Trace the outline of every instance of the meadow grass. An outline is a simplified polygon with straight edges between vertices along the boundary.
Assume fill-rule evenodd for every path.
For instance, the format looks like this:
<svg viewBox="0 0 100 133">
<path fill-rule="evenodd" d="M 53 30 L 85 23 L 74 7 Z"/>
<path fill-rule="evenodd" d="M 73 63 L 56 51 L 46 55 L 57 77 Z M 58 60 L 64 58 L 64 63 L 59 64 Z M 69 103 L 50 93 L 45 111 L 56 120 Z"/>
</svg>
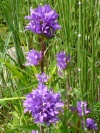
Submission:
<svg viewBox="0 0 100 133">
<path fill-rule="evenodd" d="M 25 115 L 22 103 L 22 100 L 25 99 L 25 94 L 27 94 L 37 87 L 38 83 L 34 75 L 40 72 L 40 67 L 25 67 L 23 64 L 26 62 L 25 55 L 26 52 L 33 48 L 39 50 L 40 50 L 40 47 L 37 35 L 36 35 L 30 31 L 25 31 L 24 27 L 27 25 L 28 21 L 23 17 L 30 13 L 29 11 L 31 7 L 35 8 L 39 5 L 50 4 L 51 7 L 56 10 L 59 15 L 59 23 L 61 26 L 61 30 L 57 31 L 57 35 L 53 38 L 49 40 L 49 39 L 45 42 L 47 52 L 45 66 L 45 72 L 51 77 L 47 84 L 50 87 L 54 88 L 54 92 L 61 92 L 63 100 L 66 96 L 68 106 L 69 105 L 76 105 L 77 101 L 87 101 L 91 110 L 91 117 L 95 119 L 98 124 L 98 131 L 93 131 L 96 133 L 100 133 L 100 88 L 100 0 L 86 0 L 82 1 L 74 0 L 1 0 L 0 5 L 0 133 L 29 133 L 33 129 L 40 129 L 37 125 L 33 123 L 33 121 L 30 115 Z M 63 50 L 72 57 L 69 65 L 67 69 L 64 73 L 64 77 L 59 77 L 58 74 L 56 64 L 56 53 L 57 53 Z M 71 129 L 67 124 L 73 120 L 74 122 L 78 121 L 68 112 L 64 115 L 67 127 L 63 131 L 61 128 L 61 123 L 58 124 L 57 127 L 53 127 L 45 131 L 56 133 L 77 133 L 78 130 L 81 130 L 78 132 L 86 132 L 74 127 Z M 14 53 L 17 59 L 15 59 L 12 54 L 7 53 L 8 48 L 9 49 L 13 47 L 15 49 Z M 83 115 L 84 122 L 87 116 Z M 66 89 L 66 94 L 64 93 Z M 87 131 L 91 133 L 91 131 Z"/>
</svg>

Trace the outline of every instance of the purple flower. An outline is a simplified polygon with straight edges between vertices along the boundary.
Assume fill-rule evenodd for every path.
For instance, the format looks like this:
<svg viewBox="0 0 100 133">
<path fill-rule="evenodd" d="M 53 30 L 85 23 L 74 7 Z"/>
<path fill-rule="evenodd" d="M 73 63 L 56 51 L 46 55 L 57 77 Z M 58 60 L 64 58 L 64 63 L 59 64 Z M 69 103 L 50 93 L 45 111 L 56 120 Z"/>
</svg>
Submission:
<svg viewBox="0 0 100 133">
<path fill-rule="evenodd" d="M 38 65 L 42 57 L 41 54 L 41 52 L 37 52 L 37 51 L 33 49 L 29 51 L 29 53 L 28 51 L 26 55 L 27 63 L 25 63 L 26 66 L 31 65 L 31 66 L 36 65 Z"/>
<path fill-rule="evenodd" d="M 71 111 L 73 112 L 77 112 L 77 107 L 74 107 L 70 106 Z"/>
<path fill-rule="evenodd" d="M 79 101 L 81 102 L 77 102 L 77 107 L 74 107 L 70 106 L 71 111 L 74 112 L 78 112 L 79 117 L 80 116 L 83 116 L 82 105 L 84 108 L 84 112 L 86 116 L 89 112 L 90 114 L 90 109 L 87 109 L 87 102 Z"/>
<path fill-rule="evenodd" d="M 32 130 L 32 133 L 38 133 L 38 131 L 36 131 Z"/>
<path fill-rule="evenodd" d="M 30 20 L 29 24 L 25 27 L 26 29 L 30 30 L 35 33 L 38 34 L 42 34 L 47 35 L 45 36 L 49 38 L 53 36 L 54 36 L 55 31 L 61 28 L 60 27 L 60 26 L 56 20 L 58 19 L 58 13 L 57 15 L 56 11 L 51 9 L 50 5 L 47 5 L 41 6 L 39 4 L 38 8 L 32 9 L 30 9 L 30 16 L 25 16 L 25 18 Z"/>
<path fill-rule="evenodd" d="M 98 124 L 93 121 L 95 120 L 91 118 L 87 118 L 86 121 L 86 126 L 88 130 L 98 130 Z M 84 122 L 82 120 L 82 125 L 84 129 Z"/>
<path fill-rule="evenodd" d="M 70 60 L 70 55 L 66 56 L 66 53 L 63 51 L 61 51 L 61 52 L 57 54 L 57 64 L 59 71 L 60 76 L 61 75 L 63 74 L 61 74 L 62 70 L 66 68 Z"/>
<path fill-rule="evenodd" d="M 87 109 L 87 102 L 79 101 L 81 102 L 77 102 L 77 108 L 78 114 L 79 116 L 83 116 L 82 105 L 84 108 L 84 113 L 86 114 L 90 113 L 90 109 Z"/>
<path fill-rule="evenodd" d="M 50 76 L 48 76 L 44 73 L 40 74 L 36 74 L 36 78 L 37 77 L 39 82 L 43 83 L 48 81 L 49 77 Z"/>
<path fill-rule="evenodd" d="M 60 100 L 60 93 L 55 93 L 51 90 L 48 90 L 48 89 L 44 84 L 40 83 L 37 89 L 32 91 L 33 92 L 27 95 L 26 96 L 26 100 L 23 101 L 23 104 L 25 108 L 24 112 L 28 112 L 27 111 L 30 113 L 31 111 L 33 118 L 34 116 L 34 122 L 37 123 L 47 123 L 45 124 L 50 125 L 50 123 L 54 123 L 59 120 L 58 115 L 59 115 L 59 111 L 62 111 L 62 106 L 64 105 Z"/>
</svg>

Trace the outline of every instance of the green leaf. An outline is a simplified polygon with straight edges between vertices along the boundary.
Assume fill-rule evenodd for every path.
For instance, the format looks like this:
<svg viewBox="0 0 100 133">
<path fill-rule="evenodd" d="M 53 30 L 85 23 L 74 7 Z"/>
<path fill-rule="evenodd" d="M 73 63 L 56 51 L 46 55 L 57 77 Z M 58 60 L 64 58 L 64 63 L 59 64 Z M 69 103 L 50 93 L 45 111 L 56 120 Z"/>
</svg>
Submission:
<svg viewBox="0 0 100 133">
<path fill-rule="evenodd" d="M 5 61 L 0 58 L 0 61 L 4 63 L 7 67 L 9 67 L 12 72 L 17 76 L 15 77 L 19 79 L 25 84 L 27 84 L 25 79 L 22 73 L 23 72 L 21 72 L 16 69 L 18 68 L 13 65 Z"/>
<path fill-rule="evenodd" d="M 15 97 L 11 98 L 6 98 L 0 99 L 0 103 L 4 102 L 5 101 L 17 100 L 21 100 L 26 98 L 24 97 Z"/>
<path fill-rule="evenodd" d="M 12 127 L 14 129 L 12 130 L 19 129 L 25 131 L 29 131 L 36 130 L 34 131 L 39 130 L 39 127 L 35 124 L 31 124 L 33 125 L 16 125 Z"/>
<path fill-rule="evenodd" d="M 27 88 L 32 88 L 34 85 L 34 87 L 37 86 L 38 82 L 39 81 L 33 81 L 33 82 L 19 89 L 18 88 L 18 92 L 24 90 L 29 89 Z"/>
</svg>

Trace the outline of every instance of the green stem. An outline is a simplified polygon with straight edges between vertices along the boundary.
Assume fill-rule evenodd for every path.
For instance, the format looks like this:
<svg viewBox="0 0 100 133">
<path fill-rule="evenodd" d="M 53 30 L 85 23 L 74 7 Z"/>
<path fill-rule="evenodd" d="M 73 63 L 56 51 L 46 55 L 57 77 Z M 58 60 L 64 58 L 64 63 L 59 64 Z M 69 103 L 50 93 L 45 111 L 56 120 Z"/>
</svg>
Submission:
<svg viewBox="0 0 100 133">
<path fill-rule="evenodd" d="M 92 36 L 92 55 L 96 54 L 95 53 L 94 48 L 94 4 L 95 6 L 94 0 L 91 0 L 91 22 Z M 91 83 L 92 87 L 91 85 L 91 90 L 92 96 L 91 94 L 92 104 L 94 103 L 94 93 L 95 95 L 94 88 L 94 84 L 95 70 L 95 60 L 93 56 L 92 57 L 92 71 L 91 69 L 92 74 L 91 72 L 92 76 L 91 74 L 92 78 L 91 76 L 92 84 Z"/>
<path fill-rule="evenodd" d="M 83 55 L 82 55 L 80 51 L 81 51 L 81 46 L 83 46 L 83 40 L 82 42 L 83 37 L 82 28 L 83 27 L 82 22 L 82 3 L 83 5 L 82 0 L 80 0 L 78 4 L 79 4 L 79 29 L 78 42 L 78 62 L 79 76 L 79 87 L 81 91 L 81 101 L 84 101 L 83 94 L 83 88 L 82 81 L 83 83 L 82 79 L 83 81 L 82 72 L 83 71 L 82 69 L 83 65 L 82 67 L 83 63 L 82 65 L 82 59 L 81 59 Z M 83 117 L 84 127 L 86 130 L 86 123 L 85 116 L 84 107 L 84 103 L 82 106 Z"/>
<path fill-rule="evenodd" d="M 50 124 L 49 129 L 49 133 L 52 133 L 52 126 Z"/>
</svg>

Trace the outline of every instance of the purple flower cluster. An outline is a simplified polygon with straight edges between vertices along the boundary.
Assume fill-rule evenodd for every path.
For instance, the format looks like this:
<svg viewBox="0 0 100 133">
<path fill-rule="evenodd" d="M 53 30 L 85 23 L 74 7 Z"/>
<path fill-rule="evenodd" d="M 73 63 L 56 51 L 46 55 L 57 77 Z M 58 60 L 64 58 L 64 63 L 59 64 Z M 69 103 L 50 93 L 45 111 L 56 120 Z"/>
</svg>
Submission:
<svg viewBox="0 0 100 133">
<path fill-rule="evenodd" d="M 59 70 L 63 71 L 62 70 L 66 68 L 70 60 L 70 55 L 66 56 L 66 53 L 63 51 L 61 51 L 61 52 L 57 54 L 57 65 L 59 69 Z"/>
<path fill-rule="evenodd" d="M 48 76 L 44 73 L 40 74 L 36 74 L 36 78 L 37 77 L 39 82 L 42 83 L 47 82 L 49 78 L 49 76 Z"/>
<path fill-rule="evenodd" d="M 41 54 L 41 52 L 37 52 L 37 51 L 33 49 L 29 51 L 29 53 L 28 51 L 26 55 L 27 63 L 25 63 L 26 66 L 31 65 L 31 66 L 36 65 L 38 65 L 42 57 Z"/>
<path fill-rule="evenodd" d="M 30 9 L 30 16 L 26 16 L 25 18 L 30 20 L 29 24 L 25 27 L 26 29 L 30 30 L 35 33 L 38 34 L 42 34 L 47 35 L 45 36 L 49 38 L 53 36 L 54 36 L 55 31 L 61 28 L 57 21 L 56 20 L 58 19 L 58 15 L 55 10 L 52 10 L 50 6 L 51 5 L 47 5 L 41 6 L 39 4 L 38 8 L 32 9 Z"/>
<path fill-rule="evenodd" d="M 77 108 L 78 114 L 79 116 L 83 116 L 82 105 L 84 108 L 84 113 L 86 114 L 90 113 L 90 109 L 87 109 L 87 102 L 79 101 L 81 102 L 77 102 Z"/>
<path fill-rule="evenodd" d="M 32 115 L 34 118 L 34 122 L 37 123 L 42 123 L 40 124 L 44 123 L 48 125 L 50 125 L 50 123 L 54 123 L 60 119 L 58 117 L 59 111 L 62 111 L 63 104 L 60 100 L 60 93 L 55 93 L 51 90 L 48 90 L 46 86 L 43 84 L 41 83 L 39 84 L 37 89 L 32 91 L 33 92 L 27 95 L 26 96 L 26 100 L 23 101 L 23 104 L 25 108 L 24 112 L 28 112 L 27 111 L 32 113 Z"/>
<path fill-rule="evenodd" d="M 70 108 L 74 113 L 75 111 L 79 113 L 78 114 L 79 116 L 83 116 L 83 114 L 82 105 L 84 108 L 84 114 L 86 115 L 90 113 L 90 109 L 87 109 L 87 102 L 79 101 L 81 102 L 77 102 L 77 107 L 73 107 L 71 106 Z M 98 124 L 93 121 L 95 120 L 91 118 L 87 118 L 86 121 L 86 128 L 89 130 L 98 130 Z M 84 121 L 82 121 L 82 124 L 84 130 Z"/>
<path fill-rule="evenodd" d="M 87 102 L 79 101 L 81 102 L 77 102 L 77 107 L 70 107 L 73 112 L 76 111 L 77 111 L 79 116 L 83 116 L 83 114 L 82 105 L 84 108 L 84 113 L 86 116 L 89 112 L 90 114 L 90 109 L 87 109 Z"/>
<path fill-rule="evenodd" d="M 86 126 L 88 130 L 98 130 L 98 125 L 99 124 L 95 123 L 94 119 L 90 118 L 87 118 L 86 121 Z M 84 122 L 82 121 L 83 129 L 84 127 Z"/>
<path fill-rule="evenodd" d="M 32 133 L 38 133 L 38 131 L 36 131 L 32 130 Z"/>
</svg>

